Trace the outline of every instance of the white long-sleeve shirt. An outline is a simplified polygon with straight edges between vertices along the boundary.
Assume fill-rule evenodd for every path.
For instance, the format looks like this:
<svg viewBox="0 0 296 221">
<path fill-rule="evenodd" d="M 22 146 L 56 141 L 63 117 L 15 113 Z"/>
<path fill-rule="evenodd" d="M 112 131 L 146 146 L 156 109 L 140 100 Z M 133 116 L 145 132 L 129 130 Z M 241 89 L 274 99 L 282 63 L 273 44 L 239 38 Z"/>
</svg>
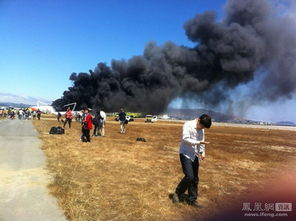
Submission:
<svg viewBox="0 0 296 221">
<path fill-rule="evenodd" d="M 205 146 L 204 144 L 200 144 L 201 141 L 205 141 L 205 138 L 204 129 L 198 129 L 197 126 L 197 121 L 196 119 L 194 120 L 188 121 L 183 125 L 183 129 L 182 140 L 180 146 L 179 153 L 184 155 L 186 157 L 194 161 L 196 155 L 197 157 L 199 153 L 204 153 L 205 151 Z"/>
<path fill-rule="evenodd" d="M 105 124 L 106 120 L 106 113 L 105 112 L 101 110 L 100 112 L 100 116 L 104 119 L 102 119 Z"/>
</svg>

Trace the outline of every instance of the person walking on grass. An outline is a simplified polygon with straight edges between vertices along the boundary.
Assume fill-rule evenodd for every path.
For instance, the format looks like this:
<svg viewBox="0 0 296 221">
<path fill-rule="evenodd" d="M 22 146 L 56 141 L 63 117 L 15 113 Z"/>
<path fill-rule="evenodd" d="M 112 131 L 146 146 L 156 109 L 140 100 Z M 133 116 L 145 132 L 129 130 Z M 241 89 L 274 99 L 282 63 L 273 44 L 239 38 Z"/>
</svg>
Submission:
<svg viewBox="0 0 296 221">
<path fill-rule="evenodd" d="M 197 202 L 199 177 L 198 176 L 199 164 L 199 160 L 205 160 L 205 144 L 209 144 L 205 140 L 205 135 L 204 128 L 210 129 L 212 122 L 210 116 L 204 114 L 194 120 L 188 121 L 184 124 L 183 129 L 182 138 L 179 151 L 180 160 L 183 172 L 185 176 L 183 178 L 178 185 L 176 189 L 172 199 L 174 203 L 180 203 L 180 198 L 188 189 L 188 204 L 198 208 L 202 208 L 203 206 Z"/>
<path fill-rule="evenodd" d="M 38 108 L 37 113 L 37 119 L 40 120 L 41 118 L 41 112 Z"/>
<path fill-rule="evenodd" d="M 66 118 L 63 126 L 65 129 L 65 127 L 68 121 L 69 128 L 71 128 L 71 126 L 72 118 L 73 118 L 71 109 L 68 107 L 65 115 Z"/>
<path fill-rule="evenodd" d="M 60 122 L 61 120 L 62 115 L 61 114 L 59 111 L 57 114 L 57 121 Z"/>
<path fill-rule="evenodd" d="M 35 112 L 37 111 L 33 111 L 32 114 L 33 120 L 36 120 L 37 113 Z"/>
<path fill-rule="evenodd" d="M 126 113 L 125 113 L 123 108 L 121 108 L 119 114 L 118 114 L 120 125 L 120 133 L 125 133 L 126 129 Z"/>
<path fill-rule="evenodd" d="M 103 107 L 102 109 L 101 107 L 99 114 L 100 112 L 100 118 L 99 131 L 102 137 L 103 136 L 104 138 L 105 134 L 105 129 L 106 121 L 107 117 L 106 119 L 106 114 Z"/>
<path fill-rule="evenodd" d="M 85 142 L 90 142 L 90 131 L 92 128 L 92 118 L 90 114 L 89 115 L 89 111 L 88 108 L 84 108 L 85 119 L 84 120 L 82 124 L 82 133 L 83 133 L 82 137 L 82 141 Z"/>
<path fill-rule="evenodd" d="M 101 120 L 100 112 L 101 111 L 97 110 L 93 119 L 92 122 L 94 126 L 93 135 L 91 136 L 101 136 L 100 129 L 100 118 Z"/>
<path fill-rule="evenodd" d="M 81 121 L 80 121 L 82 126 L 81 133 L 81 135 L 80 140 L 83 141 L 84 141 L 85 137 L 84 139 L 83 130 L 83 124 L 85 123 L 83 123 L 85 120 L 85 114 L 84 107 L 81 111 L 82 113 L 81 117 Z"/>
</svg>

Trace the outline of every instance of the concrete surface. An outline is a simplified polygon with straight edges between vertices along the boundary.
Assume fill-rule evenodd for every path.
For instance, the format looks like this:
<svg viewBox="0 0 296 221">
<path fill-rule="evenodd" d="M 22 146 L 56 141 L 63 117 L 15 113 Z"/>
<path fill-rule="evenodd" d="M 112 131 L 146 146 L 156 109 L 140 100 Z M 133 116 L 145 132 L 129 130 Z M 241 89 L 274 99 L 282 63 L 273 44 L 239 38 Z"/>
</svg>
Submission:
<svg viewBox="0 0 296 221">
<path fill-rule="evenodd" d="M 39 147 L 42 143 L 38 138 L 38 134 L 35 130 L 31 121 L 9 120 L 1 120 L 0 123 L 0 221 L 67 221 L 62 210 L 58 208 L 57 201 L 49 192 L 47 185 L 51 182 L 51 178 L 45 168 L 46 164 L 46 159 L 43 152 Z"/>
</svg>

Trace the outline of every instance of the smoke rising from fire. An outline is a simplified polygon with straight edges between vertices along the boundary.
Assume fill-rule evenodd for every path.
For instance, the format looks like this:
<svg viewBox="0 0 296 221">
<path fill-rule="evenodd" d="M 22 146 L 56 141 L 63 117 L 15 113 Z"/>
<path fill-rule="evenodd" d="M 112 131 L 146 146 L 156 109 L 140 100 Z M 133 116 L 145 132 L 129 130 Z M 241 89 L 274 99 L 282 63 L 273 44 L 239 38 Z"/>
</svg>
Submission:
<svg viewBox="0 0 296 221">
<path fill-rule="evenodd" d="M 150 42 L 146 45 L 143 55 L 133 57 L 128 60 L 112 60 L 111 66 L 101 63 L 87 73 L 74 73 L 69 76 L 74 85 L 64 92 L 62 97 L 53 102 L 53 106 L 60 107 L 66 103 L 77 102 L 79 107 L 86 106 L 95 108 L 104 106 L 107 111 L 116 111 L 121 107 L 131 111 L 137 111 L 147 113 L 160 113 L 165 110 L 170 102 L 176 97 L 197 96 L 200 101 L 209 105 L 218 105 L 229 100 L 229 92 L 240 85 L 256 81 L 249 92 L 256 102 L 265 101 L 274 101 L 291 97 L 296 90 L 296 27 L 295 20 L 283 13 L 279 13 L 269 0 L 229 0 L 225 6 L 225 17 L 218 22 L 215 12 L 210 11 L 197 15 L 184 24 L 185 33 L 191 41 L 195 42 L 196 46 L 192 48 L 177 45 L 172 42 L 168 42 L 159 47 L 155 42 Z"/>
</svg>

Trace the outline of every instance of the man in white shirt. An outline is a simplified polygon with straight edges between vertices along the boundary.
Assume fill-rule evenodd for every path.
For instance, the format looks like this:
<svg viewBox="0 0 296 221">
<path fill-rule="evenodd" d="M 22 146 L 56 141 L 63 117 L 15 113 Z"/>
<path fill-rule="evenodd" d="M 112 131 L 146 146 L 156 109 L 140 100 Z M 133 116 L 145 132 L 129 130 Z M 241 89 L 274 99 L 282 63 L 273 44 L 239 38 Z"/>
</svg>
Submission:
<svg viewBox="0 0 296 221">
<path fill-rule="evenodd" d="M 188 204 L 199 208 L 203 208 L 197 201 L 197 190 L 199 178 L 198 175 L 199 164 L 199 160 L 205 159 L 205 144 L 209 143 L 205 141 L 205 137 L 204 128 L 210 128 L 212 123 L 211 121 L 211 117 L 205 114 L 203 114 L 198 118 L 194 120 L 186 122 L 183 127 L 183 133 L 179 151 L 180 155 L 180 159 L 184 175 L 185 175 L 178 185 L 175 192 L 173 196 L 173 202 L 178 204 L 180 196 L 188 190 L 188 194 L 189 196 L 188 200 Z"/>
<path fill-rule="evenodd" d="M 105 134 L 105 130 L 106 118 L 107 120 L 106 115 L 105 111 L 104 113 L 104 108 L 101 108 L 100 110 L 100 114 L 101 120 L 100 118 L 101 122 L 100 127 L 100 132 L 101 136 L 103 136 L 104 138 Z"/>
</svg>

